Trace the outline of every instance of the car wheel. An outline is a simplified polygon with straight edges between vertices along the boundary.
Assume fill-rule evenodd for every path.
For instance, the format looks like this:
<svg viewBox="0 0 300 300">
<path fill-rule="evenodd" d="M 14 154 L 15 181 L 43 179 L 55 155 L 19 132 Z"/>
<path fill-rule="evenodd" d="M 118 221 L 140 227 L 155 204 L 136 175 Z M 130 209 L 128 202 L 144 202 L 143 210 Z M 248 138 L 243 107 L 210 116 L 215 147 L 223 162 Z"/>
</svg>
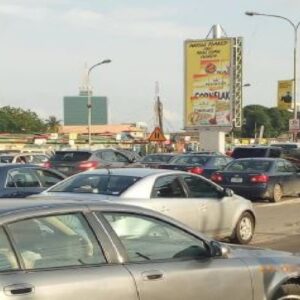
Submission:
<svg viewBox="0 0 300 300">
<path fill-rule="evenodd" d="M 248 244 L 252 239 L 254 234 L 254 230 L 255 224 L 254 217 L 248 212 L 244 212 L 237 223 L 234 233 L 234 236 L 231 241 L 240 244 Z"/>
<path fill-rule="evenodd" d="M 282 199 L 283 193 L 282 188 L 280 184 L 275 184 L 273 188 L 271 202 L 278 202 Z"/>
<path fill-rule="evenodd" d="M 274 300 L 299 300 L 300 298 L 300 285 L 298 284 L 285 284 L 281 286 L 273 299 Z"/>
</svg>

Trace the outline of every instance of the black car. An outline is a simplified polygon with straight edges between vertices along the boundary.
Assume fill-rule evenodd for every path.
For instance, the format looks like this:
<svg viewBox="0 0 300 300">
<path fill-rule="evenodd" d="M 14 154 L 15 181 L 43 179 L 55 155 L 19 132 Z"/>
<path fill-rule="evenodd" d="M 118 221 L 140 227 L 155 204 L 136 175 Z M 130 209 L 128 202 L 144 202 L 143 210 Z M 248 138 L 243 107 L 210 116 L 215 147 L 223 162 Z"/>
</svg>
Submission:
<svg viewBox="0 0 300 300">
<path fill-rule="evenodd" d="M 154 154 L 149 154 L 145 156 L 139 161 L 130 166 L 130 167 L 134 167 L 157 168 L 159 165 L 167 163 L 174 157 L 178 154 L 172 153 L 152 153 Z"/>
<path fill-rule="evenodd" d="M 59 171 L 68 176 L 84 171 L 100 168 L 107 168 L 124 167 L 135 161 L 131 159 L 123 153 L 114 149 L 102 149 L 100 150 L 82 150 L 78 151 L 74 150 L 62 151 L 56 151 L 55 155 L 51 157 L 47 165 L 47 167 L 55 169 Z"/>
<path fill-rule="evenodd" d="M 236 193 L 245 197 L 252 199 L 258 198 L 263 199 L 267 199 L 273 202 L 277 202 L 281 200 L 282 196 L 289 195 L 294 196 L 300 194 L 300 174 L 295 166 L 290 162 L 284 159 L 278 158 L 249 158 L 245 159 L 238 159 L 233 161 L 229 164 L 221 171 L 216 172 L 211 176 L 211 180 L 226 188 L 230 188 Z"/>
<path fill-rule="evenodd" d="M 200 175 L 209 178 L 215 171 L 220 170 L 226 166 L 232 159 L 224 155 L 216 155 L 210 154 L 212 155 L 190 154 L 182 154 L 184 155 L 179 155 L 175 157 L 167 164 L 161 164 L 158 168 L 164 169 L 168 169 L 185 171 Z"/>
<path fill-rule="evenodd" d="M 54 170 L 46 169 L 35 165 L 25 164 L 0 164 L 0 198 L 9 198 L 7 197 L 19 198 L 26 197 L 33 194 L 37 194 L 43 191 L 53 185 L 66 178 L 66 176 Z"/>
</svg>

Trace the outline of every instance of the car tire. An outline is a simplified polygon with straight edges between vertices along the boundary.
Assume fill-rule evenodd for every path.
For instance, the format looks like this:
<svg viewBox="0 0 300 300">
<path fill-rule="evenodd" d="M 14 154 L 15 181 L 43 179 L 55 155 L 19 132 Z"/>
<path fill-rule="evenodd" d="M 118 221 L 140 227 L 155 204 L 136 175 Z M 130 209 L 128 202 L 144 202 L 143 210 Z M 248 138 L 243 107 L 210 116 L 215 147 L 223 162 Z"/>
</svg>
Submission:
<svg viewBox="0 0 300 300">
<path fill-rule="evenodd" d="M 300 285 L 298 284 L 288 283 L 290 284 L 285 284 L 280 287 L 275 296 L 273 299 L 274 300 L 282 300 L 289 299 L 293 300 L 300 299 Z"/>
<path fill-rule="evenodd" d="M 244 212 L 237 223 L 234 232 L 233 237 L 231 240 L 232 242 L 240 244 L 248 244 L 252 239 L 254 234 L 255 222 L 254 218 L 252 214 L 248 212 Z"/>
<path fill-rule="evenodd" d="M 280 201 L 282 199 L 283 193 L 282 188 L 280 184 L 276 183 L 273 188 L 272 192 L 272 196 L 270 200 L 275 203 Z"/>
</svg>

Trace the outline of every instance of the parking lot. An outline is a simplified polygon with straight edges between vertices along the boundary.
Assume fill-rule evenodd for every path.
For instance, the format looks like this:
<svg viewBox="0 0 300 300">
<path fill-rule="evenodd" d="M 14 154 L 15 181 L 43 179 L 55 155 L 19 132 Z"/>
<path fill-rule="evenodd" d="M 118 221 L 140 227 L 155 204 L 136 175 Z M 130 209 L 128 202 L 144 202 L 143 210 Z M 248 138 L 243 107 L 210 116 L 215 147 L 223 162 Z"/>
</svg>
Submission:
<svg viewBox="0 0 300 300">
<path fill-rule="evenodd" d="M 282 202 L 278 203 L 256 202 L 254 204 L 257 216 L 257 224 L 254 238 L 251 244 L 254 246 L 260 246 L 275 249 L 296 252 L 300 252 L 300 221 L 299 217 L 300 205 L 300 198 L 284 198 Z"/>
</svg>

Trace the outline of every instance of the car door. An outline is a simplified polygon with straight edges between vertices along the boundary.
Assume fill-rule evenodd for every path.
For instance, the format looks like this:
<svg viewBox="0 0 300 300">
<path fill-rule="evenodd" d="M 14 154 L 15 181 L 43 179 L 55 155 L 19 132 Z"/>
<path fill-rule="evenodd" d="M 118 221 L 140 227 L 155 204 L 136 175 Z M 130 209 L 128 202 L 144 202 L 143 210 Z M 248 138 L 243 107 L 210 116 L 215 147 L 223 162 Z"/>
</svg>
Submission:
<svg viewBox="0 0 300 300">
<path fill-rule="evenodd" d="M 31 300 L 39 299 L 48 300 L 64 300 L 68 299 L 77 300 L 96 300 L 100 299 L 111 300 L 138 300 L 135 284 L 130 274 L 121 264 L 109 263 L 86 219 L 81 213 L 64 213 L 31 218 L 10 223 L 5 225 L 5 230 L 8 234 L 14 248 L 12 249 L 3 230 L 0 230 L 0 298 L 4 300 L 22 299 Z M 15 257 L 14 253 L 17 253 L 18 261 Z"/>
<path fill-rule="evenodd" d="M 2 197 L 26 197 L 30 195 L 39 193 L 43 191 L 44 189 L 41 184 L 37 176 L 32 172 L 31 168 L 19 168 L 15 167 L 17 168 L 10 169 L 7 173 L 3 191 L 2 193 Z"/>
<path fill-rule="evenodd" d="M 300 173 L 299 173 L 294 165 L 288 161 L 284 161 L 286 173 L 288 174 L 287 177 L 287 184 L 291 195 L 298 195 L 300 192 Z"/>
<path fill-rule="evenodd" d="M 233 201 L 228 197 L 223 197 L 222 190 L 217 188 L 213 183 L 198 176 L 188 174 L 186 175 L 179 175 L 186 186 L 188 191 L 188 202 L 191 201 L 196 204 L 195 211 L 197 215 L 197 225 L 192 227 L 211 236 L 217 237 L 231 230 L 232 219 L 235 211 Z"/>
<path fill-rule="evenodd" d="M 141 199 L 142 206 L 155 210 L 172 217 L 194 228 L 194 227 L 197 222 L 196 206 L 196 202 L 192 199 L 188 199 L 186 193 L 178 176 L 179 175 L 167 175 L 159 176 L 155 181 L 152 189 L 151 196 L 149 200 L 145 199 Z"/>
<path fill-rule="evenodd" d="M 204 241 L 190 233 L 162 220 L 139 214 L 133 214 L 126 212 L 101 212 L 114 231 L 124 247 L 127 255 L 127 260 L 123 264 L 130 272 L 134 278 L 137 286 L 140 300 L 190 300 L 201 299 L 210 300 L 222 299 L 226 300 L 239 299 L 248 300 L 252 299 L 252 288 L 250 272 L 244 263 L 240 259 L 218 258 L 211 257 L 207 246 Z"/>
<path fill-rule="evenodd" d="M 285 195 L 289 195 L 293 194 L 293 186 L 292 182 L 293 172 L 288 172 L 286 164 L 284 160 L 281 159 L 277 161 L 276 162 L 275 172 L 270 176 L 273 183 L 279 183 L 281 186 L 283 190 L 283 194 Z"/>
</svg>

